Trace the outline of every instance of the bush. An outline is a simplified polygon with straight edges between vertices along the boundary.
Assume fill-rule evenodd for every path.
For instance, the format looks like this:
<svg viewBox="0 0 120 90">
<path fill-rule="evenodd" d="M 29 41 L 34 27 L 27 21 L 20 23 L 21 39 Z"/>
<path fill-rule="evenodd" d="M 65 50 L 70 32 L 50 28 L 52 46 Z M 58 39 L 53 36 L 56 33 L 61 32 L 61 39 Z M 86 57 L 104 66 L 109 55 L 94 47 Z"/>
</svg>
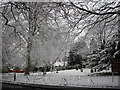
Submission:
<svg viewBox="0 0 120 90">
<path fill-rule="evenodd" d="M 15 68 L 14 66 L 14 70 L 18 70 L 19 72 L 20 68 L 21 67 L 16 66 Z"/>
<path fill-rule="evenodd" d="M 10 70 L 11 69 L 7 66 L 3 66 L 2 69 L 2 73 L 8 73 Z"/>
</svg>

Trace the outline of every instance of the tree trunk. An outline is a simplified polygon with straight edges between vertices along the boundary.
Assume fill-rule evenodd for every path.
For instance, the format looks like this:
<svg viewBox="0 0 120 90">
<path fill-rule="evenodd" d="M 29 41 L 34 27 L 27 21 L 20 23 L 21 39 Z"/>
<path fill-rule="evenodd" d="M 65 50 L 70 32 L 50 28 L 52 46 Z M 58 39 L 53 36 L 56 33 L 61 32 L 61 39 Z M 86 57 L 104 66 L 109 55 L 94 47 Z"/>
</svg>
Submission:
<svg viewBox="0 0 120 90">
<path fill-rule="evenodd" d="M 118 34 L 120 36 L 120 14 L 118 14 Z M 120 50 L 120 39 L 118 40 L 117 50 Z M 120 86 L 120 77 L 118 78 L 118 86 Z M 120 8 L 118 8 L 120 12 Z M 120 3 L 119 3 L 120 6 Z M 120 38 L 120 37 L 119 37 Z"/>
<path fill-rule="evenodd" d="M 27 47 L 27 51 L 26 62 L 25 75 L 29 75 L 30 73 L 29 74 L 30 70 L 31 64 L 30 56 L 32 44 L 32 42 L 30 38 L 28 38 Z"/>
<path fill-rule="evenodd" d="M 30 60 L 31 62 L 30 58 L 31 60 L 30 56 L 32 45 L 31 35 L 32 27 L 32 16 L 29 8 L 28 16 L 29 18 L 28 23 L 29 27 L 28 34 L 27 45 L 27 49 L 26 62 L 25 75 L 29 75 L 30 73 L 30 65 L 31 67 L 30 63 L 31 64 Z"/>
</svg>

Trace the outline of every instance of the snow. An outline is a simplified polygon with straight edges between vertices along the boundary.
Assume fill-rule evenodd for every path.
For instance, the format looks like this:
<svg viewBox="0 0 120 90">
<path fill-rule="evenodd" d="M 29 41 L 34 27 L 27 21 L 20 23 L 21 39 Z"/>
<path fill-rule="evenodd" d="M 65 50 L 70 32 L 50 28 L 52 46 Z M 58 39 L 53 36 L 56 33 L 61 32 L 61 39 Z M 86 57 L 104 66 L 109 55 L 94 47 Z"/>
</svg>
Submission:
<svg viewBox="0 0 120 90">
<path fill-rule="evenodd" d="M 55 73 L 53 74 L 60 75 L 64 76 L 62 75 L 66 76 L 70 75 L 79 76 L 84 76 L 90 74 L 90 69 L 84 69 L 84 72 L 82 74 L 80 70 L 72 69 L 74 70 L 67 70 L 59 71 L 59 73 Z M 50 72 L 48 72 L 49 75 L 53 73 Z"/>
<path fill-rule="evenodd" d="M 120 86 L 118 84 L 120 76 L 112 76 L 114 77 L 110 76 L 89 76 L 91 75 L 90 70 L 91 69 L 83 69 L 83 72 L 79 71 L 81 70 L 76 70 L 75 69 L 71 70 L 58 71 L 58 73 L 55 72 L 57 71 L 51 72 L 47 72 L 47 74 L 43 76 L 43 73 L 41 72 L 34 73 L 30 73 L 30 76 L 24 76 L 24 74 L 22 73 L 17 73 L 17 80 L 15 81 L 13 81 L 13 75 L 15 74 L 11 73 L 6 73 L 2 74 L 3 78 L 3 81 L 10 81 L 18 83 L 20 82 L 25 83 L 43 84 L 48 85 L 57 85 L 66 86 L 64 85 L 71 86 L 76 86 L 76 87 L 80 86 L 95 87 L 116 87 Z M 102 71 L 102 73 L 105 72 L 110 72 L 108 71 Z"/>
</svg>

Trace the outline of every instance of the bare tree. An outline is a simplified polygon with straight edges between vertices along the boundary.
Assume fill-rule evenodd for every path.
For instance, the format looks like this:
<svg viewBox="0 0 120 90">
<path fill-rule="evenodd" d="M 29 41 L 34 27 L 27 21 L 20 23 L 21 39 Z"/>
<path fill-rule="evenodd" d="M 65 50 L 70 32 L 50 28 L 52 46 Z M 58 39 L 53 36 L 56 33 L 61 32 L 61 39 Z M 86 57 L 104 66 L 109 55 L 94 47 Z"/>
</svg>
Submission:
<svg viewBox="0 0 120 90">
<path fill-rule="evenodd" d="M 119 19 L 118 19 L 120 12 L 119 13 L 119 8 L 120 6 L 119 1 L 97 1 L 91 0 L 93 1 L 83 1 L 77 2 L 57 3 L 63 9 L 60 9 L 64 12 L 62 14 L 67 21 L 71 28 L 71 32 L 73 32 L 75 37 L 79 37 L 82 32 L 86 33 L 85 37 L 89 44 L 90 40 L 96 39 L 94 40 L 98 41 L 97 45 L 98 45 L 100 50 L 108 49 L 108 47 L 107 46 L 111 39 L 113 43 L 112 46 L 114 46 L 114 49 L 113 47 L 110 51 L 110 48 L 109 46 L 109 51 L 108 51 L 110 55 L 108 55 L 107 59 L 103 59 L 106 60 L 102 62 L 109 62 L 106 64 L 109 64 L 111 58 L 111 54 L 113 58 L 113 54 L 116 52 L 115 46 L 116 46 L 118 48 L 117 42 L 120 42 L 119 39 L 117 39 L 117 41 L 115 41 L 116 39 L 115 38 L 113 39 L 116 35 L 117 32 L 117 38 L 119 38 L 120 33 L 119 32 Z M 115 43 L 117 45 L 114 45 L 114 44 Z M 103 58 L 99 59 L 102 60 Z M 117 51 L 118 53 L 119 51 L 119 50 Z M 101 65 L 103 66 L 102 63 Z M 75 31 L 76 29 L 76 33 Z"/>
<path fill-rule="evenodd" d="M 4 28 L 10 28 L 11 33 L 20 38 L 19 40 L 22 40 L 22 42 L 26 48 L 27 53 L 26 54 L 26 67 L 25 74 L 29 74 L 31 61 L 31 52 L 34 45 L 34 40 L 37 38 L 41 39 L 42 44 L 45 44 L 45 42 L 50 41 L 51 35 L 52 37 L 51 31 L 58 30 L 64 33 L 64 39 L 69 42 L 74 42 L 75 38 L 78 37 L 83 32 L 85 33 L 87 38 L 85 39 L 88 40 L 90 35 L 93 38 L 97 37 L 96 40 L 100 40 L 101 46 L 107 42 L 108 38 L 111 38 L 111 33 L 113 36 L 113 33 L 117 32 L 116 27 L 119 21 L 117 18 L 120 13 L 118 9 L 120 6 L 118 1 L 109 2 L 101 1 L 97 1 L 91 0 L 93 1 L 70 2 L 38 2 L 11 2 L 4 3 L 2 8 L 3 8 L 1 13 L 3 18 L 4 24 L 6 27 Z M 54 45 L 56 45 L 57 41 L 57 39 L 55 43 Z M 58 38 L 63 37 L 62 35 Z M 93 35 L 93 31 L 94 33 L 96 35 Z M 63 49 L 59 50 L 62 51 L 62 50 Z"/>
<path fill-rule="evenodd" d="M 1 12 L 3 19 L 4 22 L 3 22 L 5 30 L 11 32 L 8 34 L 13 35 L 10 37 L 17 37 L 20 43 L 20 45 L 17 43 L 16 47 L 14 49 L 22 46 L 26 51 L 25 55 L 24 55 L 26 59 L 26 64 L 25 75 L 29 74 L 31 65 L 31 53 L 33 49 L 36 45 L 35 46 L 35 41 L 41 41 L 42 45 L 46 45 L 47 47 L 46 43 L 51 46 L 51 44 L 55 44 L 52 46 L 54 46 L 59 50 L 58 53 L 62 51 L 63 51 L 64 47 L 62 43 L 60 46 L 60 42 L 64 42 L 66 40 L 64 37 L 62 36 L 66 36 L 66 31 L 63 29 L 68 28 L 67 26 L 63 26 L 61 22 L 60 21 L 56 16 L 55 12 L 59 12 L 57 11 L 55 11 L 59 8 L 56 9 L 57 5 L 53 3 L 51 4 L 52 3 L 36 2 L 9 2 L 3 4 L 3 12 Z M 50 40 L 53 43 L 49 44 Z M 58 42 L 58 39 L 61 40 L 61 41 Z M 60 25 L 62 25 L 62 28 L 59 26 Z M 52 37 L 53 35 L 55 38 L 55 39 Z M 17 42 L 15 41 L 11 43 L 13 43 Z M 58 24 L 59 22 L 59 25 L 56 25 Z M 63 39 L 65 39 L 65 40 L 62 40 Z M 65 22 L 64 24 L 66 24 Z M 10 31 L 9 29 L 10 27 Z M 45 57 L 44 59 L 46 59 Z M 51 40 L 52 39 L 54 40 Z"/>
<path fill-rule="evenodd" d="M 13 33 L 23 40 L 24 41 L 21 41 L 26 43 L 27 52 L 26 57 L 26 65 L 27 65 L 26 67 L 25 74 L 29 74 L 31 63 L 30 64 L 31 59 L 30 57 L 33 44 L 33 40 L 35 36 L 36 36 L 40 33 L 41 34 L 40 28 L 42 28 L 42 25 L 47 25 L 47 14 L 49 13 L 50 9 L 46 8 L 42 5 L 44 3 L 39 3 L 39 5 L 36 1 L 35 3 L 27 2 L 29 3 L 25 2 L 9 2 L 5 4 L 4 5 L 3 10 L 7 9 L 6 10 L 6 13 L 5 11 L 1 12 L 5 22 L 5 25 L 14 29 Z M 46 35 L 42 33 L 42 37 L 47 38 Z M 46 11 L 44 10 L 45 8 L 46 10 Z M 43 13 L 45 14 L 42 14 Z M 14 23 L 11 23 L 12 22 Z"/>
</svg>

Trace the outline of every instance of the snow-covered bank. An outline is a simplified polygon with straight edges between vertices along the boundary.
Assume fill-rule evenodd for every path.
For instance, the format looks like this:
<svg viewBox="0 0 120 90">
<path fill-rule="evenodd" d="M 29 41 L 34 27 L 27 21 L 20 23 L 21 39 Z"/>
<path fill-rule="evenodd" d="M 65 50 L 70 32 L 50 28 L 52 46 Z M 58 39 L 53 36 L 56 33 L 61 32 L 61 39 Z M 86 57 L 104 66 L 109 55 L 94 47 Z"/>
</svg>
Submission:
<svg viewBox="0 0 120 90">
<path fill-rule="evenodd" d="M 52 72 L 47 72 L 47 73 L 44 77 L 42 72 L 34 73 L 30 73 L 30 76 L 24 76 L 24 74 L 22 73 L 17 74 L 17 78 L 15 82 L 30 83 L 38 84 L 51 85 L 57 85 L 66 86 L 64 85 L 71 86 L 81 86 L 96 87 L 117 87 L 119 86 L 120 76 L 112 76 L 114 77 L 110 76 L 90 76 L 90 74 L 91 74 L 89 69 L 84 69 L 86 70 L 82 70 L 85 72 L 80 72 L 80 70 L 71 70 L 59 71 L 58 73 L 54 72 L 50 73 Z M 13 81 L 13 73 L 5 73 L 7 74 L 3 74 L 3 80 L 6 81 Z"/>
</svg>

